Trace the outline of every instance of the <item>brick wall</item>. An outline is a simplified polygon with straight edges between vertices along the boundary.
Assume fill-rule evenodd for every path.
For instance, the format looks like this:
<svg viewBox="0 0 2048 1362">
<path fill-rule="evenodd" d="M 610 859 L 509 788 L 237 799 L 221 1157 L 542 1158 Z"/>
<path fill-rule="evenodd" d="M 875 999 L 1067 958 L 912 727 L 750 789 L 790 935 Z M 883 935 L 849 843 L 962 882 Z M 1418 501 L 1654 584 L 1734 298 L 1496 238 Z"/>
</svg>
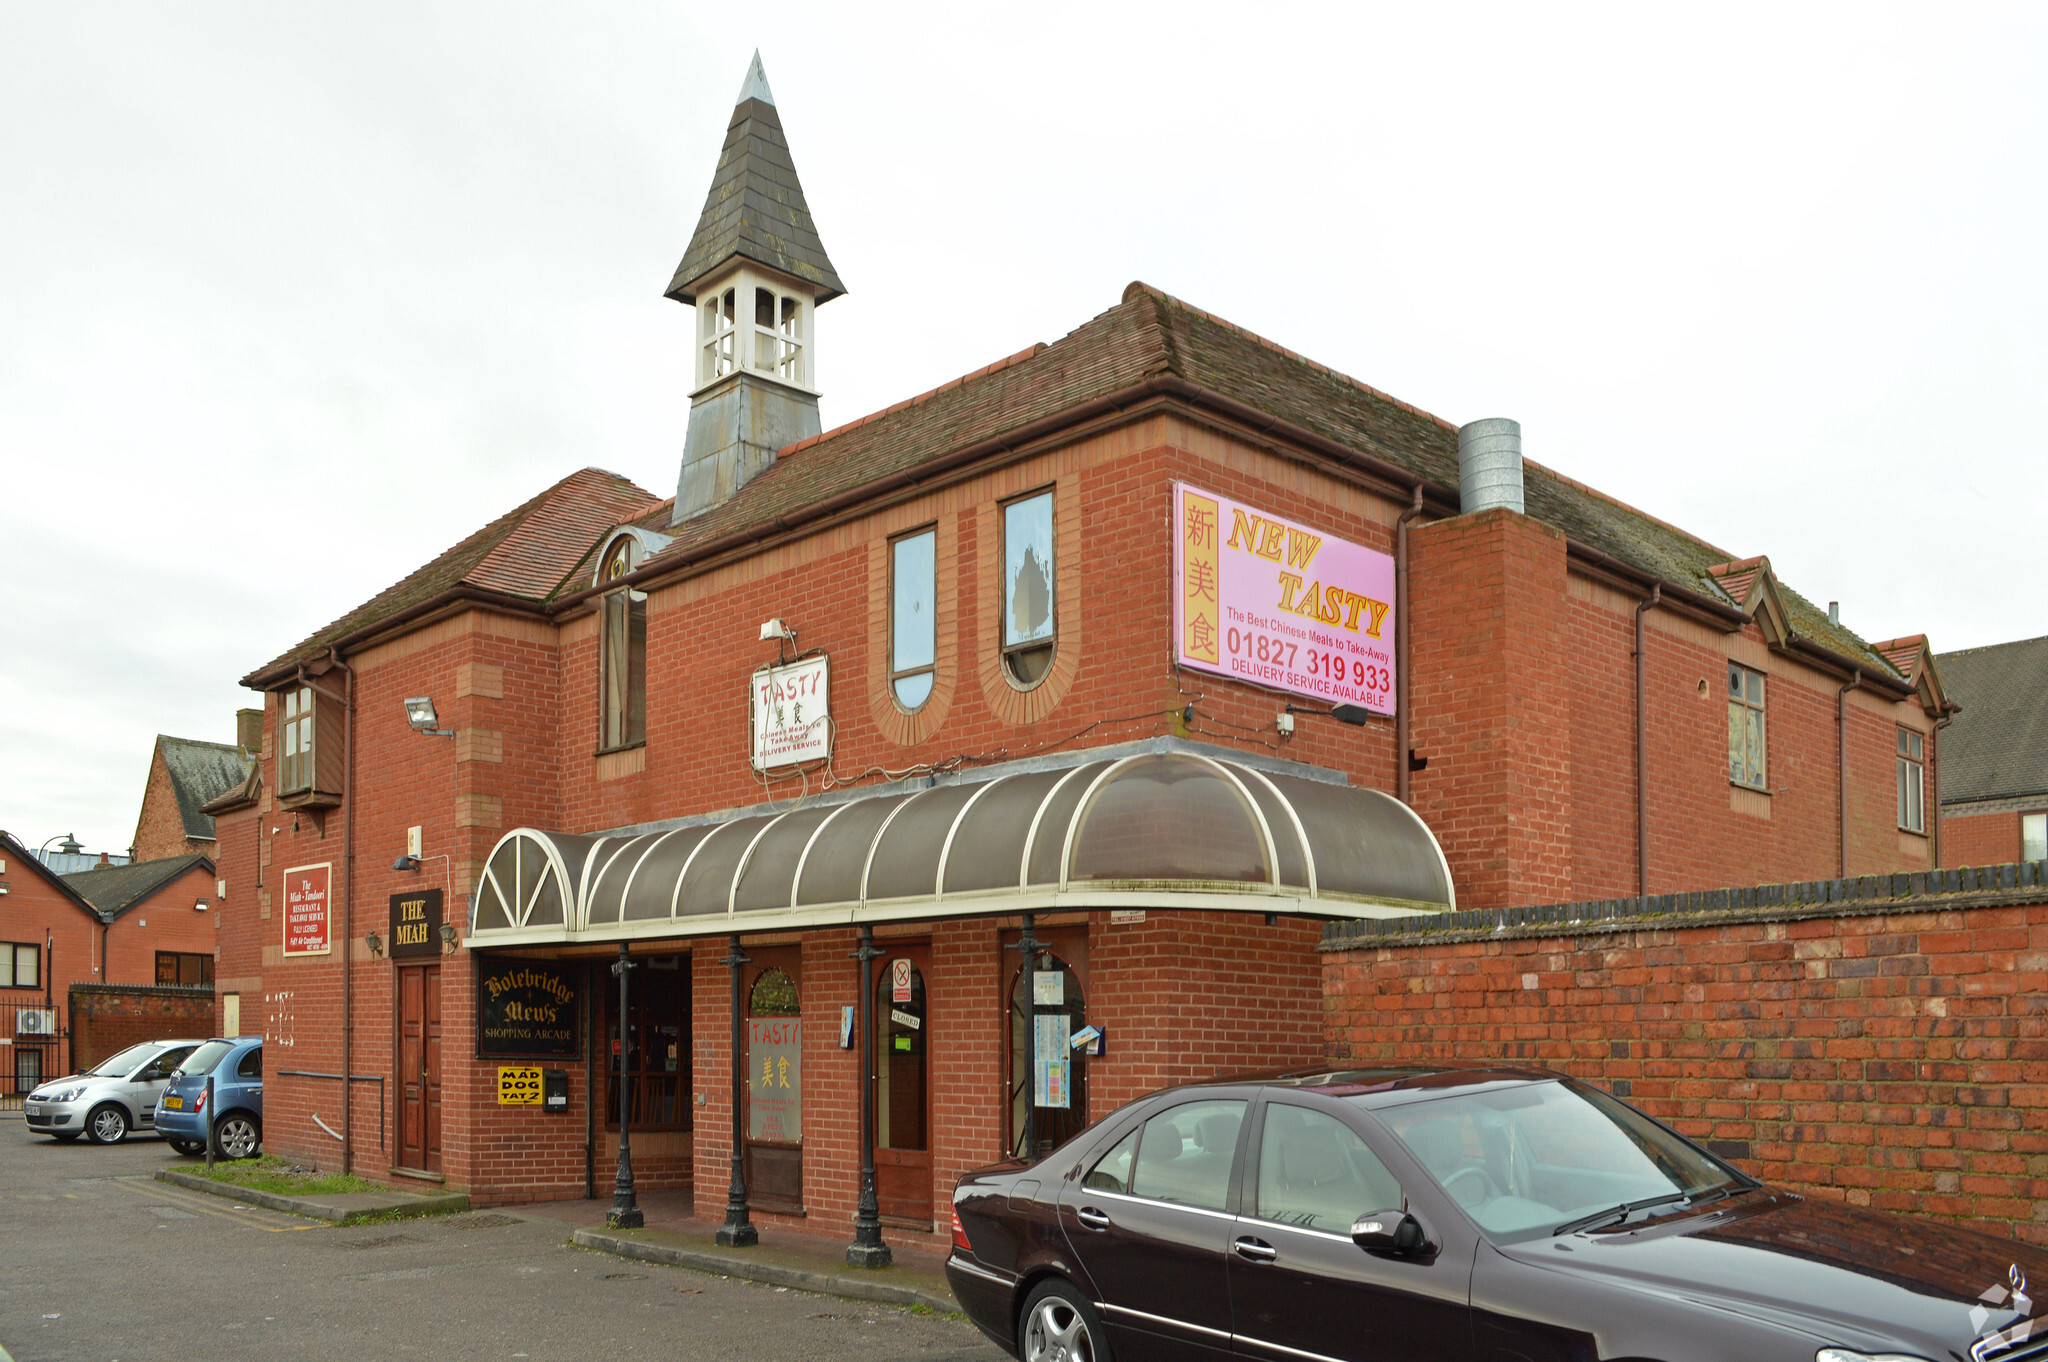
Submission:
<svg viewBox="0 0 2048 1362">
<path fill-rule="evenodd" d="M 106 959 L 105 981 L 117 985 L 155 985 L 156 977 L 155 953 L 163 951 L 215 956 L 218 942 L 215 869 L 201 863 L 158 889 L 144 901 L 126 910 L 107 927 L 103 942 Z M 196 910 L 194 904 L 203 901 L 209 905 L 205 911 Z"/>
<path fill-rule="evenodd" d="M 214 996 L 211 989 L 73 984 L 68 993 L 68 1025 L 70 1032 L 73 1071 L 81 1071 L 129 1046 L 146 1041 L 177 1038 L 204 1039 L 213 1034 Z"/>
<path fill-rule="evenodd" d="M 1323 982 L 1332 1056 L 1347 1061 L 1506 1060 L 1546 1065 L 1603 1085 L 1760 1177 L 1819 1197 L 1946 1218 L 2048 1244 L 2048 892 L 2032 887 L 1902 896 L 1863 904 L 1814 905 L 1674 916 L 1669 925 L 1579 922 L 1326 943 Z"/>
<path fill-rule="evenodd" d="M 1977 866 L 2017 861 L 2022 854 L 2021 816 L 2024 811 L 2015 801 L 1999 801 L 1998 807 L 1988 811 L 1978 811 L 1967 806 L 1943 809 L 1941 828 L 1943 865 L 1948 866 Z M 2033 802 L 2036 807 L 2048 807 L 2048 798 Z"/>
</svg>

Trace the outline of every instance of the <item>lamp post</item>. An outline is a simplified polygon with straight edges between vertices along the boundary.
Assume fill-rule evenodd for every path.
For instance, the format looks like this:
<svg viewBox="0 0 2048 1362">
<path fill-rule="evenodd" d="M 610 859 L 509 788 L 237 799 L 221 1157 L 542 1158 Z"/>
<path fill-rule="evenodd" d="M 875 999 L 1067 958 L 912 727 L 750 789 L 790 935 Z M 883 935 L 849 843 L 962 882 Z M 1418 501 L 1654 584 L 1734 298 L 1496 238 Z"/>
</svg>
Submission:
<svg viewBox="0 0 2048 1362">
<path fill-rule="evenodd" d="M 721 1246 L 746 1247 L 758 1244 L 758 1230 L 750 1221 L 744 1163 L 745 1107 L 747 1076 L 742 1066 L 744 1036 L 743 967 L 751 961 L 742 950 L 738 934 L 729 937 L 729 952 L 722 962 L 730 969 L 731 1051 L 731 1138 L 730 1173 L 725 1221 L 715 1233 L 715 1242 Z"/>
<path fill-rule="evenodd" d="M 619 1092 L 620 1136 L 619 1160 L 612 1206 L 606 1217 L 607 1228 L 638 1229 L 644 1227 L 644 1217 L 637 1203 L 630 1157 L 629 1133 L 631 1106 L 629 1087 L 630 1077 L 630 1029 L 628 1009 L 628 973 L 634 966 L 629 958 L 627 944 L 621 941 L 618 960 L 610 967 L 619 980 L 618 1026 L 620 1039 Z"/>
<path fill-rule="evenodd" d="M 874 1043 L 872 962 L 884 953 L 875 947 L 871 926 L 862 925 L 858 949 L 851 955 L 859 962 L 860 982 L 859 1017 L 863 1081 L 861 1093 L 861 1179 L 854 1242 L 847 1247 L 845 1257 L 850 1265 L 873 1268 L 890 1266 L 892 1251 L 882 1242 L 874 1159 L 876 1084 L 877 1080 Z"/>
</svg>

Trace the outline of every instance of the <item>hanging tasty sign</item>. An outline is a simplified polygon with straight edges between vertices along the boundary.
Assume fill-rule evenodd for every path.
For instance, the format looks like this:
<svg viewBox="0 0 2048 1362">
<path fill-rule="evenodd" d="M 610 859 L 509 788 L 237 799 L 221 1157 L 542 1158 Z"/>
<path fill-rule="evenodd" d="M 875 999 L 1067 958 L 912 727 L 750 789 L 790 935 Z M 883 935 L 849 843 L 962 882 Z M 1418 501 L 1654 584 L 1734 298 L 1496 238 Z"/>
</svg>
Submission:
<svg viewBox="0 0 2048 1362">
<path fill-rule="evenodd" d="M 1354 704 L 1386 715 L 1394 712 L 1394 565 L 1392 557 L 1184 483 L 1173 484 L 1175 652 L 1181 665 L 1336 704 Z"/>
<path fill-rule="evenodd" d="M 749 1018 L 749 1080 L 748 1129 L 750 1140 L 795 1143 L 802 1138 L 802 1094 L 801 1019 L 794 1017 Z"/>
<path fill-rule="evenodd" d="M 283 953 L 286 957 L 328 954 L 331 946 L 330 911 L 331 862 L 287 869 L 284 873 L 282 897 Z"/>
<path fill-rule="evenodd" d="M 831 752 L 832 727 L 829 710 L 829 677 L 827 657 L 818 654 L 784 666 L 764 666 L 751 677 L 751 759 L 755 770 L 829 759 Z"/>
<path fill-rule="evenodd" d="M 479 957 L 476 1012 L 478 1056 L 573 1056 L 579 1053 L 577 973 L 573 968 L 535 961 Z"/>
</svg>

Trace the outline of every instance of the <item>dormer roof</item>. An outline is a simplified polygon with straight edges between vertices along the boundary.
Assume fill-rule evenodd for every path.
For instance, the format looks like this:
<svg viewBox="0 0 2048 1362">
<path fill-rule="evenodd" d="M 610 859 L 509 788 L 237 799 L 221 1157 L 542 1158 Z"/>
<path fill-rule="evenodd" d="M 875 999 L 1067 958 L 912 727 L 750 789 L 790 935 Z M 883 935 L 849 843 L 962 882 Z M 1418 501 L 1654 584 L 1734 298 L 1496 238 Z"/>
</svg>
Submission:
<svg viewBox="0 0 2048 1362">
<path fill-rule="evenodd" d="M 742 86 L 698 226 L 664 296 L 689 304 L 696 302 L 695 286 L 736 256 L 813 284 L 818 290 L 814 301 L 819 305 L 845 292 L 813 223 L 758 52 Z"/>
</svg>

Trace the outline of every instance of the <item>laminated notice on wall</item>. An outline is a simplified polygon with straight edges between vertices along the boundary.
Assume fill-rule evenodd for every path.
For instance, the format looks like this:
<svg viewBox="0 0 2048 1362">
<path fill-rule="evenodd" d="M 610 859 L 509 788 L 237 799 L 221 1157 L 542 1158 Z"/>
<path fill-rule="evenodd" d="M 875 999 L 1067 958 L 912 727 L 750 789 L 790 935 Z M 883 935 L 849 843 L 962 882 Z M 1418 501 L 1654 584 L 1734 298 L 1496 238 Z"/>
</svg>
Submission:
<svg viewBox="0 0 2048 1362">
<path fill-rule="evenodd" d="M 1063 988 L 1063 971 L 1033 971 L 1033 1002 L 1039 1006 L 1060 1006 L 1064 1003 Z"/>
<path fill-rule="evenodd" d="M 1037 1107 L 1066 1109 L 1071 1105 L 1069 1052 L 1071 1025 L 1070 1018 L 1064 1014 L 1037 1016 L 1034 1021 L 1033 1104 Z"/>
</svg>

